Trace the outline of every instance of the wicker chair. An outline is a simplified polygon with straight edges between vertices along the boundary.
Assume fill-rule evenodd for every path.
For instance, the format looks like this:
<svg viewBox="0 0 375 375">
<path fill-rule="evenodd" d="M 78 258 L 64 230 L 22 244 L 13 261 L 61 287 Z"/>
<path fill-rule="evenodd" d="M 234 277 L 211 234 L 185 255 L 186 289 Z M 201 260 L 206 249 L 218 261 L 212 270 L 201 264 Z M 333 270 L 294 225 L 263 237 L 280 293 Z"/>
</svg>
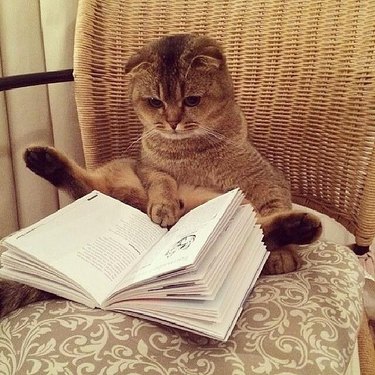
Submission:
<svg viewBox="0 0 375 375">
<path fill-rule="evenodd" d="M 374 92 L 375 5 L 370 1 L 346 1 L 335 4 L 331 1 L 312 2 L 254 1 L 231 1 L 229 5 L 223 1 L 173 1 L 163 5 L 158 1 L 108 1 L 105 6 L 99 1 L 83 1 L 80 8 L 80 21 L 77 26 L 75 73 L 77 100 L 87 166 L 91 167 L 113 158 L 137 154 L 139 144 L 131 145 L 140 135 L 140 125 L 129 101 L 123 66 L 129 56 L 151 39 L 170 33 L 193 32 L 207 33 L 221 42 L 225 49 L 238 100 L 247 117 L 250 136 L 257 147 L 276 165 L 283 170 L 291 182 L 294 200 L 328 214 L 336 219 L 355 235 L 357 245 L 367 248 L 375 237 L 375 159 L 373 151 L 375 133 Z"/>
<path fill-rule="evenodd" d="M 205 33 L 219 40 L 225 49 L 238 100 L 247 117 L 250 137 L 260 151 L 285 172 L 291 183 L 294 201 L 329 215 L 345 226 L 355 236 L 357 252 L 367 251 L 375 236 L 375 5 L 373 1 L 253 1 L 149 0 L 80 0 L 76 32 L 75 63 L 76 98 L 87 166 L 91 168 L 111 159 L 138 154 L 141 127 L 128 99 L 127 82 L 123 67 L 127 59 L 147 41 L 166 34 L 185 32 Z M 30 360 L 41 369 L 56 364 L 76 374 L 84 368 L 98 374 L 144 374 L 344 374 L 354 350 L 361 319 L 363 278 L 355 255 L 348 248 L 330 243 L 319 242 L 301 250 L 304 262 L 301 270 L 287 275 L 263 277 L 259 280 L 229 341 L 220 343 L 115 313 L 93 311 L 72 302 L 52 301 L 23 309 L 12 315 L 6 321 L 8 332 L 27 332 L 30 342 L 45 343 L 40 350 L 45 359 L 29 351 L 18 366 L 25 371 Z M 16 325 L 31 313 L 44 331 L 34 332 L 31 326 Z M 8 350 L 15 352 L 22 338 L 14 336 Z M 371 364 L 361 360 L 362 372 L 371 371 Z"/>
</svg>

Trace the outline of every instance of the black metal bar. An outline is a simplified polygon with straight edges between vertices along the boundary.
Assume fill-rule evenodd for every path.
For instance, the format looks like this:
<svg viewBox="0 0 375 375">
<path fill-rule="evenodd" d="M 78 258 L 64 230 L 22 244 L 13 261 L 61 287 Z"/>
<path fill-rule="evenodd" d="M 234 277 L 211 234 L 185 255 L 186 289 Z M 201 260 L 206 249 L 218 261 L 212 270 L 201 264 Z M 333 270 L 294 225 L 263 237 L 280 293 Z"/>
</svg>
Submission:
<svg viewBox="0 0 375 375">
<path fill-rule="evenodd" d="M 64 70 L 36 73 L 4 77 L 0 78 L 0 91 L 24 87 L 45 84 L 74 81 L 73 73 L 73 69 L 68 69 Z"/>
</svg>

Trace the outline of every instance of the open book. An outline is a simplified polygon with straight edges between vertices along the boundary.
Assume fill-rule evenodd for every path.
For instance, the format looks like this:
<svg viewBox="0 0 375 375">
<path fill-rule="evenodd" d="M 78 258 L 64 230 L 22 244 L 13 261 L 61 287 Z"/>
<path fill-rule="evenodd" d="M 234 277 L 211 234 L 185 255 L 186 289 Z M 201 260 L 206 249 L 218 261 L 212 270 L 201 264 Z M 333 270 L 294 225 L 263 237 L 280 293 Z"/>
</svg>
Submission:
<svg viewBox="0 0 375 375">
<path fill-rule="evenodd" d="M 84 304 L 90 307 L 119 311 L 221 340 L 227 340 L 242 310 L 243 302 L 253 287 L 268 254 L 262 241 L 262 230 L 256 223 L 255 213 L 250 205 L 241 205 L 243 194 L 236 189 L 207 202 L 186 214 L 169 231 L 153 223 L 146 214 L 99 192 L 94 191 L 42 220 L 5 238 L 1 244 L 7 248 L 1 257 L 0 277 L 17 281 Z"/>
</svg>

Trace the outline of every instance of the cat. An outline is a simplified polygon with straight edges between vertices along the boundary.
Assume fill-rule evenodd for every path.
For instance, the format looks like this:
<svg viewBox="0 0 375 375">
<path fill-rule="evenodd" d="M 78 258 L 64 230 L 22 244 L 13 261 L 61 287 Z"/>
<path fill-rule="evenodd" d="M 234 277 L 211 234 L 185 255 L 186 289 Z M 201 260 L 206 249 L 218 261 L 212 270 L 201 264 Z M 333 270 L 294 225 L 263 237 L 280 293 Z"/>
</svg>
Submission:
<svg viewBox="0 0 375 375">
<path fill-rule="evenodd" d="M 296 244 L 306 244 L 314 241 L 320 236 L 322 229 L 320 220 L 314 215 L 304 212 L 293 211 L 289 184 L 281 172 L 274 167 L 257 151 L 248 138 L 248 130 L 245 117 L 235 100 L 233 84 L 227 66 L 223 48 L 214 40 L 206 36 L 193 34 L 179 34 L 162 37 L 147 44 L 130 58 L 125 67 L 125 73 L 129 75 L 129 97 L 143 126 L 143 132 L 141 152 L 141 162 L 145 167 L 140 174 L 141 181 L 149 190 L 149 204 L 153 204 L 153 187 L 163 184 L 164 190 L 171 192 L 164 202 L 176 201 L 175 191 L 172 187 L 174 183 L 195 185 L 221 191 L 225 191 L 238 186 L 256 209 L 265 234 L 265 242 L 271 253 L 263 271 L 268 274 L 275 274 L 293 271 L 299 267 L 299 259 L 296 252 Z M 155 170 L 160 172 L 155 180 Z"/>
</svg>

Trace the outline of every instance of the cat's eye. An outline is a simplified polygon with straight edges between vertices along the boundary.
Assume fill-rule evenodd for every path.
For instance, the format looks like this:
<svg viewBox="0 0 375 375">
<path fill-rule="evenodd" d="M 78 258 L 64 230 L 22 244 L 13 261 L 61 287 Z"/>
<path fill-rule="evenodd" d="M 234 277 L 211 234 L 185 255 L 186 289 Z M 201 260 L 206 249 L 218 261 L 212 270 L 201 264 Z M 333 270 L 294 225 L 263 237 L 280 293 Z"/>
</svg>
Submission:
<svg viewBox="0 0 375 375">
<path fill-rule="evenodd" d="M 185 98 L 184 97 L 183 104 L 189 107 L 194 107 L 198 105 L 199 105 L 200 101 L 201 101 L 201 97 L 199 96 L 189 96 Z"/>
<path fill-rule="evenodd" d="M 151 107 L 156 108 L 161 108 L 163 106 L 163 102 L 160 100 L 156 98 L 150 97 L 152 98 L 148 98 L 148 102 Z"/>
</svg>

